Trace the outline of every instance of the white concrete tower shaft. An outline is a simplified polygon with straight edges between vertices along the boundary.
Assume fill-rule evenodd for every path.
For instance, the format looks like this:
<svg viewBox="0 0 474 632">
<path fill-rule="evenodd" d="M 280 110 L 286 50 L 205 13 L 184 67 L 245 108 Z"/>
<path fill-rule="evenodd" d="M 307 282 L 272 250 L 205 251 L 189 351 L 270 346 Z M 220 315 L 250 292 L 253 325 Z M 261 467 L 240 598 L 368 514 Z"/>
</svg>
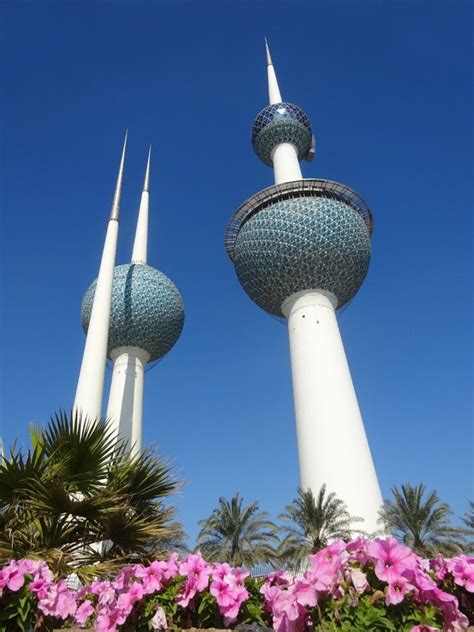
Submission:
<svg viewBox="0 0 474 632">
<path fill-rule="evenodd" d="M 113 280 L 119 225 L 120 202 L 127 140 L 126 133 L 123 146 L 118 176 L 101 259 L 96 288 L 77 386 L 73 409 L 77 413 L 81 414 L 84 420 L 94 421 L 101 418 L 104 377 L 107 354 L 107 348 Z"/>
<path fill-rule="evenodd" d="M 278 145 L 273 149 L 272 156 L 273 166 L 274 170 L 275 184 L 280 184 L 285 182 L 303 179 L 296 147 L 291 143 L 285 142 Z M 278 83 L 267 40 L 265 40 L 266 50 L 269 100 L 269 105 L 275 105 L 282 102 L 282 98 Z"/>
<path fill-rule="evenodd" d="M 312 489 L 314 494 L 318 492 L 322 484 L 326 484 L 328 492 L 335 492 L 346 504 L 351 515 L 363 518 L 359 528 L 369 533 L 378 530 L 378 511 L 382 504 L 382 498 L 357 399 L 336 318 L 337 297 L 317 288 L 312 288 L 291 296 L 283 303 L 282 310 L 288 322 L 301 486 Z M 282 143 L 273 150 L 273 162 L 276 184 L 302 179 L 296 148 L 291 143 Z M 282 101 L 269 49 L 266 42 L 270 104 Z"/>
<path fill-rule="evenodd" d="M 107 412 L 107 417 L 112 426 L 117 437 L 127 440 L 134 453 L 140 452 L 142 443 L 142 429 L 144 376 L 145 366 L 151 357 L 146 351 L 137 347 L 127 346 L 114 349 L 111 353 L 111 358 L 113 362 L 113 370 Z M 150 146 L 147 162 L 143 188 L 140 204 L 132 256 L 132 264 L 145 265 L 147 261 L 150 168 L 151 158 L 151 148 Z"/>
<path fill-rule="evenodd" d="M 335 312 L 337 300 L 333 295 L 322 290 L 315 289 L 300 292 L 288 298 L 281 308 L 288 321 L 290 349 L 301 485 L 305 489 L 310 487 L 316 495 L 322 484 L 326 484 L 328 492 L 335 492 L 346 504 L 351 515 L 363 518 L 360 528 L 370 533 L 377 530 L 378 512 L 382 504 L 382 498 L 358 403 L 340 333 Z"/>
</svg>

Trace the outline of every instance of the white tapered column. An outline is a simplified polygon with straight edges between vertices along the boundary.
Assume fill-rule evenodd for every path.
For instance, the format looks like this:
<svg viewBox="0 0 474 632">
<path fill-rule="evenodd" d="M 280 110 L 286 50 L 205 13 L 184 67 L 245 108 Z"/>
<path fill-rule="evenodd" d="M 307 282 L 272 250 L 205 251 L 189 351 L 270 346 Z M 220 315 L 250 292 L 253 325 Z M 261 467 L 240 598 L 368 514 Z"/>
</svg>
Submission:
<svg viewBox="0 0 474 632">
<path fill-rule="evenodd" d="M 150 173 L 151 147 L 150 147 L 147 161 L 146 170 L 142 194 L 140 204 L 132 256 L 132 263 L 140 263 L 145 264 L 147 260 L 148 228 L 149 202 L 149 185 Z"/>
<path fill-rule="evenodd" d="M 109 326 L 112 289 L 119 224 L 120 201 L 127 140 L 126 134 L 122 151 L 118 177 L 99 270 L 94 298 L 75 397 L 73 410 L 81 414 L 84 420 L 94 421 L 101 418 L 104 377 L 107 353 L 108 330 Z"/>
<path fill-rule="evenodd" d="M 114 364 L 107 413 L 107 417 L 116 437 L 126 440 L 133 449 L 134 454 L 141 450 L 142 422 L 143 408 L 144 368 L 150 357 L 148 353 L 137 347 L 122 347 L 111 351 L 111 358 Z"/>
<path fill-rule="evenodd" d="M 282 143 L 275 147 L 272 153 L 272 157 L 274 172 L 275 184 L 280 184 L 286 182 L 302 179 L 302 174 L 296 148 L 290 143 Z M 267 72 L 269 100 L 270 105 L 275 105 L 283 101 L 278 83 L 267 40 L 265 39 L 267 62 Z"/>
<path fill-rule="evenodd" d="M 275 184 L 279 184 L 302 179 L 302 174 L 297 154 L 296 148 L 290 143 L 281 143 L 275 147 L 272 153 L 272 156 L 274 172 Z"/>
<path fill-rule="evenodd" d="M 351 515 L 363 518 L 364 523 L 355 523 L 355 527 L 371 533 L 377 530 L 378 511 L 383 503 L 374 466 L 343 345 L 335 313 L 336 299 L 333 295 L 322 290 L 308 290 L 291 295 L 283 304 L 282 310 L 288 321 L 292 373 L 301 483 L 302 488 L 312 488 L 314 495 L 318 492 L 322 484 L 326 484 L 328 492 L 333 492 L 345 502 Z"/>
</svg>

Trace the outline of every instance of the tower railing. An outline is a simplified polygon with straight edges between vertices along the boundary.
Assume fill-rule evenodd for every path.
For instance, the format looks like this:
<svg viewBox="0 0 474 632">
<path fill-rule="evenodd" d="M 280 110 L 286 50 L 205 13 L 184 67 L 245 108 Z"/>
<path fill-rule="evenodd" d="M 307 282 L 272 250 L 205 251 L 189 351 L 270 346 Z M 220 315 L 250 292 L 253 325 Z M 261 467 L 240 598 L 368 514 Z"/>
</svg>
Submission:
<svg viewBox="0 0 474 632">
<path fill-rule="evenodd" d="M 370 236 L 373 231 L 373 214 L 365 201 L 359 194 L 349 187 L 334 181 L 322 179 L 304 179 L 271 186 L 260 191 L 248 199 L 236 210 L 227 227 L 225 237 L 225 248 L 230 259 L 234 261 L 234 249 L 237 236 L 242 226 L 255 214 L 264 208 L 277 202 L 293 198 L 310 197 L 323 197 L 336 199 L 345 203 L 361 216 L 367 227 Z"/>
</svg>

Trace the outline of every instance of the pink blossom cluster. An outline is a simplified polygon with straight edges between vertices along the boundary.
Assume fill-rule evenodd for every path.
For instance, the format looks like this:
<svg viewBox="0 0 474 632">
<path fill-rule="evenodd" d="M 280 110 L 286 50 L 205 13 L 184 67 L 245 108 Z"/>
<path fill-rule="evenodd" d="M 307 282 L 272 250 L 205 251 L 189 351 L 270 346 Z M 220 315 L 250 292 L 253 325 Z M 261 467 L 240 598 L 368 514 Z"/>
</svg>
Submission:
<svg viewBox="0 0 474 632">
<path fill-rule="evenodd" d="M 210 593 L 215 597 L 225 624 L 227 626 L 235 622 L 237 619 L 241 604 L 248 599 L 249 594 L 244 585 L 245 579 L 251 574 L 240 568 L 232 568 L 226 563 L 214 564 L 212 567 L 212 582 L 210 586 Z"/>
<path fill-rule="evenodd" d="M 458 602 L 455 596 L 440 589 L 435 579 L 443 580 L 450 573 L 456 584 L 463 587 L 469 592 L 474 592 L 474 559 L 461 556 L 447 560 L 438 557 L 430 562 L 413 553 L 408 547 L 400 544 L 393 538 L 367 541 L 362 537 L 348 543 L 338 540 L 319 552 L 309 557 L 309 568 L 302 577 L 295 577 L 283 572 L 271 573 L 260 590 L 265 598 L 265 606 L 273 616 L 274 627 L 277 632 L 302 632 L 309 622 L 310 610 L 323 598 L 340 599 L 351 585 L 359 595 L 373 590 L 368 581 L 368 572 L 372 569 L 384 588 L 386 606 L 397 605 L 409 596 L 415 603 L 421 605 L 432 604 L 442 613 L 444 620 L 444 630 L 451 632 L 466 630 L 469 624 L 467 617 L 460 612 Z M 410 632 L 428 632 L 437 629 L 429 626 L 414 626 Z M 435 578 L 430 573 L 431 568 L 435 570 Z"/>
<path fill-rule="evenodd" d="M 396 606 L 406 600 L 421 607 L 431 603 L 442 615 L 446 632 L 459 632 L 468 628 L 468 619 L 460 610 L 457 598 L 442 588 L 448 585 L 463 594 L 474 593 L 474 559 L 461 555 L 447 560 L 439 556 L 429 561 L 421 558 L 392 538 L 369 541 L 358 538 L 348 543 L 337 541 L 310 557 L 306 571 L 299 577 L 282 570 L 271 573 L 264 578 L 260 591 L 262 615 L 270 618 L 276 632 L 303 632 L 311 627 L 314 608 L 325 601 L 379 592 L 387 607 Z M 251 596 L 245 585 L 249 573 L 240 568 L 234 568 L 225 563 L 208 564 L 199 553 L 189 555 L 182 561 L 175 552 L 167 561 L 154 561 L 149 566 L 139 565 L 126 566 L 112 581 L 96 581 L 77 590 L 71 590 L 64 579 L 56 580 L 44 561 L 23 559 L 11 561 L 0 570 L 0 610 L 3 601 L 24 588 L 35 598 L 38 613 L 80 626 L 93 625 L 96 632 L 117 632 L 123 624 L 132 622 L 138 609 L 152 598 L 161 595 L 174 580 L 176 605 L 184 612 L 195 613 L 201 597 L 206 593 L 214 598 L 225 626 L 230 626 L 237 622 L 241 608 Z M 149 622 L 154 629 L 166 629 L 172 625 L 169 614 L 153 600 Z M 416 624 L 410 632 L 436 632 L 437 628 Z"/>
</svg>

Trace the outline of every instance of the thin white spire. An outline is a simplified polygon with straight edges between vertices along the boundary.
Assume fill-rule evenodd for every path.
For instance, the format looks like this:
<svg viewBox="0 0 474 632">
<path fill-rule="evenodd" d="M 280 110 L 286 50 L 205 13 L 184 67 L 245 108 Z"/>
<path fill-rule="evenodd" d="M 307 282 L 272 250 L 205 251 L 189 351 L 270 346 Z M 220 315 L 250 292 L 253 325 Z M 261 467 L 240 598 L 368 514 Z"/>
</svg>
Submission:
<svg viewBox="0 0 474 632">
<path fill-rule="evenodd" d="M 128 130 L 127 128 L 125 135 L 121 158 L 115 191 L 111 210 L 110 219 L 119 220 L 120 204 L 123 176 L 124 166 L 128 135 Z"/>
<path fill-rule="evenodd" d="M 112 290 L 119 224 L 119 212 L 123 174 L 127 141 L 126 132 L 121 158 L 118 176 L 100 264 L 95 293 L 76 392 L 73 409 L 77 413 L 81 414 L 83 422 L 97 420 L 101 417 L 104 377 L 106 361 Z"/>
<path fill-rule="evenodd" d="M 141 198 L 138 218 L 133 249 L 132 256 L 132 263 L 137 263 L 146 264 L 147 260 L 148 225 L 149 205 L 149 188 L 150 174 L 151 152 L 151 147 L 150 145 L 148 156 L 142 194 L 141 193 Z"/>
<path fill-rule="evenodd" d="M 267 39 L 265 37 L 265 41 L 267 64 L 268 86 L 269 97 L 269 101 L 270 105 L 281 103 L 283 100 L 280 91 L 275 71 L 272 60 L 268 43 Z"/>
<path fill-rule="evenodd" d="M 146 169 L 144 181 L 143 190 L 149 192 L 150 167 L 152 146 L 150 144 L 148 155 Z"/>
</svg>

